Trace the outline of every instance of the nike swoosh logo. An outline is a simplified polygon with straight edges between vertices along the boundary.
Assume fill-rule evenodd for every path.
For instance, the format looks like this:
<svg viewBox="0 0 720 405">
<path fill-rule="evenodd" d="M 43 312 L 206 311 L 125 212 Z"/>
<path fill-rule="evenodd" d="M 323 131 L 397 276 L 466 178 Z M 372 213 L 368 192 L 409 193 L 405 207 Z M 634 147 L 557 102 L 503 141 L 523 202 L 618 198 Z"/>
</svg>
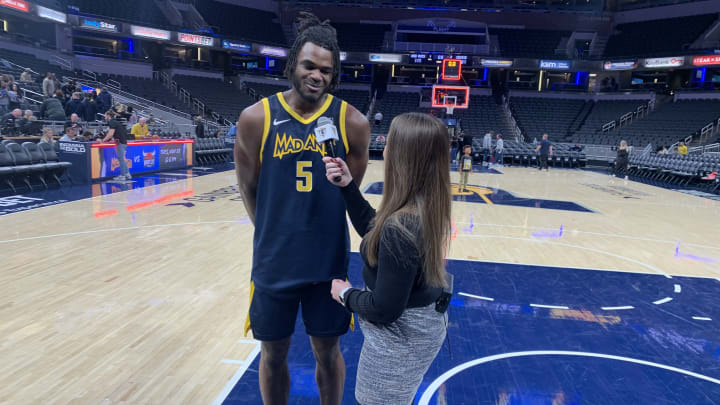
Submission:
<svg viewBox="0 0 720 405">
<path fill-rule="evenodd" d="M 286 122 L 290 121 L 290 119 L 283 120 L 281 121 L 277 121 L 275 118 L 272 125 L 277 126 Z"/>
</svg>

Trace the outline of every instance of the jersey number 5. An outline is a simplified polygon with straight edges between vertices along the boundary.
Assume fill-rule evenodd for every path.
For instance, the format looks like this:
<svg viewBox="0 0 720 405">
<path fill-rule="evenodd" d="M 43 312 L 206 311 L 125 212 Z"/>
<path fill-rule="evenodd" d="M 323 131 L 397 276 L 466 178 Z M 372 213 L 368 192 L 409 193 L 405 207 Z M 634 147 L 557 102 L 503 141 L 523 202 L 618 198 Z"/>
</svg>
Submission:
<svg viewBox="0 0 720 405">
<path fill-rule="evenodd" d="M 296 182 L 296 190 L 300 192 L 308 192 L 312 191 L 312 161 L 297 161 L 296 172 L 297 181 Z"/>
</svg>

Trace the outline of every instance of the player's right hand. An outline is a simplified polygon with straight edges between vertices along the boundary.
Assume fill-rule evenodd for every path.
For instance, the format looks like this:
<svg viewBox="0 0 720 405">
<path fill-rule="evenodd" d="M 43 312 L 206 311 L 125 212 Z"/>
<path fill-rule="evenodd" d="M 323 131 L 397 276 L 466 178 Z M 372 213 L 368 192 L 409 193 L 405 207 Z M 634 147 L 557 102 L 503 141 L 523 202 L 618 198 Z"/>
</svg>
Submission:
<svg viewBox="0 0 720 405">
<path fill-rule="evenodd" d="M 336 186 L 343 187 L 347 186 L 353 180 L 347 165 L 341 158 L 332 158 L 327 156 L 322 159 L 326 166 L 326 176 L 329 181 Z M 338 177 L 340 181 L 335 181 Z"/>
</svg>

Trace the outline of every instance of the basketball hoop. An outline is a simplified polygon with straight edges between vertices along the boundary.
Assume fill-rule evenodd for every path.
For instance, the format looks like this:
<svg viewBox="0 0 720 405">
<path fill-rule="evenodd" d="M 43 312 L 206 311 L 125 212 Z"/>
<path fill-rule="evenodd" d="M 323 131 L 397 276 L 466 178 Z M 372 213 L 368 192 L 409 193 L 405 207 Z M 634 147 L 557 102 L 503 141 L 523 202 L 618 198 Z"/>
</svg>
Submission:
<svg viewBox="0 0 720 405">
<path fill-rule="evenodd" d="M 469 106 L 469 102 L 470 94 L 468 86 L 434 85 L 432 91 L 432 107 L 437 108 L 444 109 L 447 115 L 453 115 L 455 109 L 467 109 Z"/>
</svg>

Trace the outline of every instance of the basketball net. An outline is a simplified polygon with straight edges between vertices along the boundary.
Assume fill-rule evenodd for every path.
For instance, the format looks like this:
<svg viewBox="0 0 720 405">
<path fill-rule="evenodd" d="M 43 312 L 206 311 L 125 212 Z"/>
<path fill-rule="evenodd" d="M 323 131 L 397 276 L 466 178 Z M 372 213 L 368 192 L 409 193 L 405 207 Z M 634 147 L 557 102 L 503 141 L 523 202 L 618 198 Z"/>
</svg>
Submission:
<svg viewBox="0 0 720 405">
<path fill-rule="evenodd" d="M 446 96 L 444 99 L 445 103 L 445 107 L 447 115 L 452 115 L 454 110 L 456 106 L 457 98 L 454 96 Z"/>
</svg>

